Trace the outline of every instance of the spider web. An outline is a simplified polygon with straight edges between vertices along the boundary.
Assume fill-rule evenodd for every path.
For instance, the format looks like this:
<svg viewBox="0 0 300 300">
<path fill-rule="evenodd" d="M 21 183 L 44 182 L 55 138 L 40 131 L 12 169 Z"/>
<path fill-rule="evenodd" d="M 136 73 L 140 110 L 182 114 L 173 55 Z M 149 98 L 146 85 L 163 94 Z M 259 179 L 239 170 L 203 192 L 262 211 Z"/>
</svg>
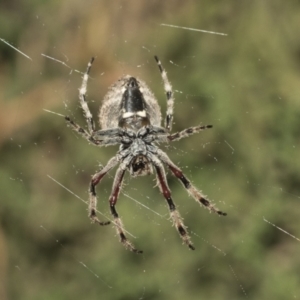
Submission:
<svg viewBox="0 0 300 300">
<path fill-rule="evenodd" d="M 29 16 L 6 2 L 0 15 L 6 28 L 17 29 L 3 31 L 0 36 L 2 109 L 1 160 L 2 204 L 0 233 L 1 275 L 0 299 L 63 299 L 67 298 L 112 299 L 178 299 L 183 297 L 190 299 L 208 298 L 296 299 L 300 297 L 298 269 L 300 240 L 298 203 L 300 198 L 298 157 L 299 139 L 299 72 L 295 66 L 300 65 L 296 39 L 298 11 L 290 2 L 281 9 L 277 0 L 273 4 L 243 3 L 237 8 L 233 1 L 217 6 L 212 4 L 187 2 L 185 7 L 175 1 L 165 4 L 137 4 L 132 1 L 109 4 L 102 2 L 85 4 L 67 1 L 63 4 L 51 3 L 31 7 L 24 3 L 21 11 L 31 11 Z M 157 97 L 164 116 L 166 101 L 160 75 L 153 55 L 158 55 L 167 72 L 175 93 L 174 132 L 199 124 L 213 124 L 214 128 L 162 148 L 200 190 L 229 216 L 219 217 L 200 207 L 186 192 L 182 185 L 168 172 L 168 179 L 174 201 L 187 226 L 197 250 L 189 251 L 172 225 L 165 200 L 156 186 L 155 177 L 130 178 L 127 174 L 117 207 L 125 226 L 127 236 L 144 255 L 135 255 L 123 249 L 112 226 L 101 227 L 91 224 L 87 217 L 88 184 L 91 176 L 117 151 L 117 147 L 96 149 L 65 126 L 62 116 L 69 115 L 81 125 L 86 126 L 78 100 L 78 91 L 85 68 L 91 56 L 96 56 L 88 86 L 88 101 L 95 120 L 100 102 L 110 85 L 127 72 L 144 80 Z M 97 187 L 99 217 L 111 219 L 107 202 L 116 170 L 112 170 Z M 10 17 L 20 12 L 20 24 L 11 24 Z M 279 25 L 276 20 L 280 16 L 288 25 L 288 29 Z"/>
</svg>

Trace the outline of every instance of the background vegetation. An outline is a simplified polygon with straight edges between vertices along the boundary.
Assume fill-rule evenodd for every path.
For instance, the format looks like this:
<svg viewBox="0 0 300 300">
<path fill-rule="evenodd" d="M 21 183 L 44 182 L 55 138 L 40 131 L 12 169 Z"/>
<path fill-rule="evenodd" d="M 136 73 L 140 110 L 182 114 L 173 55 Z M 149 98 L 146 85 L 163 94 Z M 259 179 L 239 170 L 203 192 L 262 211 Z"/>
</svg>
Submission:
<svg viewBox="0 0 300 300">
<path fill-rule="evenodd" d="M 91 1 L 68 0 L 62 1 L 1 1 L 0 37 L 27 54 L 31 61 L 0 40 L 0 204 L 0 299 L 34 300 L 39 299 L 244 299 L 300 299 L 300 223 L 300 161 L 299 156 L 300 138 L 300 2 L 291 0 L 215 1 Z M 87 217 L 86 205 L 78 197 L 86 202 L 89 177 L 116 152 L 117 148 L 99 149 L 88 144 L 69 129 L 61 117 L 47 113 L 45 109 L 72 116 L 80 124 L 85 125 L 77 98 L 82 75 L 75 70 L 84 71 L 91 56 L 96 56 L 88 89 L 89 104 L 95 115 L 109 85 L 126 73 L 143 78 L 155 92 L 164 113 L 165 99 L 159 72 L 153 58 L 156 53 L 160 57 L 176 92 L 176 99 L 174 131 L 198 124 L 214 124 L 213 129 L 171 145 L 166 149 L 170 156 L 186 173 L 228 216 L 223 218 L 210 214 L 189 197 L 179 182 L 169 174 L 169 181 L 173 196 L 192 234 L 197 251 L 189 251 L 181 242 L 176 231 L 171 225 L 166 204 L 155 185 L 154 177 L 128 178 L 118 204 L 118 210 L 137 247 L 144 250 L 144 255 L 136 255 L 124 250 L 111 226 L 103 228 L 91 224 Z M 107 202 L 114 174 L 113 170 L 97 189 L 99 197 L 98 209 L 110 218 Z M 227 33 L 228 37 L 160 26 L 162 23 Z M 63 61 L 66 65 L 51 60 L 41 54 Z M 271 224 L 276 225 L 295 237 L 289 235 Z M 146 209 L 131 198 L 152 209 Z"/>
</svg>

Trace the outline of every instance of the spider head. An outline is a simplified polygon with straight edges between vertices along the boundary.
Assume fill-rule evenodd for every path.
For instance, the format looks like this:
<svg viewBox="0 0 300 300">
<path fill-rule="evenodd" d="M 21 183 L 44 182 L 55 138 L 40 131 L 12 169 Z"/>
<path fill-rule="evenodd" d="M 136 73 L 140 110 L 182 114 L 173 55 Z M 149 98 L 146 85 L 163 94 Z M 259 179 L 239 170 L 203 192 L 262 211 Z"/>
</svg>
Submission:
<svg viewBox="0 0 300 300">
<path fill-rule="evenodd" d="M 130 166 L 130 173 L 133 177 L 137 176 L 141 176 L 148 175 L 153 173 L 152 165 L 149 161 L 146 156 L 142 155 L 137 155 L 133 160 Z"/>
</svg>

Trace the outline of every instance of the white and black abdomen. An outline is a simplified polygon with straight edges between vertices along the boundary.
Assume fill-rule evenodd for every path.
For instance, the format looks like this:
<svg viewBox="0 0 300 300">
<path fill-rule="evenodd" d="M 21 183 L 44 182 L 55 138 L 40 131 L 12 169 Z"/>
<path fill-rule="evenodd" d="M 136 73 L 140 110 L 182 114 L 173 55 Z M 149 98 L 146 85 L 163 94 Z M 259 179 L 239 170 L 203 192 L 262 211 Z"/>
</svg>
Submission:
<svg viewBox="0 0 300 300">
<path fill-rule="evenodd" d="M 129 128 L 137 131 L 142 127 L 146 125 L 161 126 L 161 115 L 160 108 L 154 95 L 145 83 L 138 79 L 128 75 L 126 75 L 118 80 L 117 82 L 110 87 L 108 92 L 104 98 L 102 106 L 101 105 L 99 116 L 101 128 L 104 129 L 120 127 L 125 128 Z"/>
</svg>

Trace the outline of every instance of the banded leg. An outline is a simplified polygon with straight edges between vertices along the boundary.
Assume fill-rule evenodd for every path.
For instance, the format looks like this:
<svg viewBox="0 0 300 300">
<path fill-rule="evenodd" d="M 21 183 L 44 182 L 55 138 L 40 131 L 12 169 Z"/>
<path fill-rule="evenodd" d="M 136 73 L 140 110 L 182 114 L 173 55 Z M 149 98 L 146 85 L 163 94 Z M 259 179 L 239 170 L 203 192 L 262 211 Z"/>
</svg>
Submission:
<svg viewBox="0 0 300 300">
<path fill-rule="evenodd" d="M 218 209 L 208 200 L 205 197 L 200 191 L 196 189 L 194 185 L 192 185 L 190 181 L 186 178 L 182 171 L 178 168 L 162 150 L 158 149 L 157 154 L 159 158 L 160 159 L 167 165 L 172 172 L 182 183 L 187 190 L 190 195 L 197 201 L 212 212 L 216 213 L 220 215 L 226 216 L 228 214 L 223 212 Z"/>
<path fill-rule="evenodd" d="M 95 131 L 91 134 L 90 134 L 84 129 L 79 125 L 72 120 L 67 116 L 65 116 L 65 119 L 69 125 L 71 125 L 72 129 L 77 132 L 84 138 L 89 142 L 99 147 L 111 145 L 121 144 L 122 140 L 121 136 L 122 132 L 120 128 L 111 129 Z"/>
<path fill-rule="evenodd" d="M 172 89 L 172 87 L 169 80 L 168 79 L 167 74 L 162 65 L 160 61 L 157 56 L 154 56 L 155 59 L 158 65 L 163 81 L 167 99 L 167 109 L 165 121 L 165 126 L 168 131 L 171 131 L 172 127 L 173 117 L 174 97 Z"/>
<path fill-rule="evenodd" d="M 196 133 L 198 133 L 206 129 L 212 128 L 214 126 L 210 125 L 205 125 L 203 126 L 199 126 L 191 127 L 179 132 L 169 135 L 168 138 L 171 141 L 177 141 L 183 138 L 189 137 L 190 136 Z"/>
<path fill-rule="evenodd" d="M 160 189 L 160 190 L 167 202 L 169 207 L 171 217 L 173 221 L 173 223 L 181 237 L 183 241 L 190 249 L 195 250 L 195 248 L 192 243 L 191 239 L 187 231 L 187 227 L 184 225 L 183 220 L 180 215 L 176 208 L 176 207 L 171 197 L 171 192 L 168 185 L 163 165 L 160 161 L 155 155 L 151 155 L 151 159 L 154 164 L 156 170 L 157 176 L 158 185 Z"/>
<path fill-rule="evenodd" d="M 133 252 L 138 253 L 143 253 L 143 251 L 137 250 L 134 246 L 127 238 L 125 235 L 124 230 L 125 232 L 124 227 L 122 222 L 116 210 L 115 206 L 117 202 L 120 190 L 121 190 L 123 180 L 127 165 L 131 161 L 131 157 L 130 160 L 128 158 L 128 163 L 125 163 L 125 159 L 124 161 L 117 170 L 116 173 L 113 185 L 111 194 L 109 199 L 110 207 L 111 212 L 114 218 L 114 222 L 116 229 L 118 235 L 119 235 L 121 243 L 125 246 L 125 248 Z"/>
<path fill-rule="evenodd" d="M 72 120 L 67 116 L 65 116 L 65 119 L 68 124 L 71 125 L 72 129 L 80 134 L 80 135 L 91 143 L 97 146 L 99 146 L 101 142 L 96 140 L 84 129 L 79 125 Z"/>
<path fill-rule="evenodd" d="M 93 118 L 86 101 L 87 81 L 88 83 L 89 74 L 92 64 L 94 60 L 94 58 L 93 56 L 88 64 L 87 69 L 83 77 L 82 85 L 81 86 L 79 90 L 79 96 L 80 104 L 82 108 L 87 122 L 88 128 L 88 130 L 90 134 L 95 131 L 95 124 Z"/>
<path fill-rule="evenodd" d="M 97 223 L 100 225 L 106 225 L 110 223 L 109 221 L 107 222 L 103 222 L 99 220 L 96 214 L 97 206 L 97 200 L 95 188 L 96 186 L 108 172 L 111 169 L 119 163 L 118 159 L 116 155 L 115 157 L 111 158 L 102 170 L 94 175 L 93 175 L 92 179 L 90 183 L 89 192 L 89 216 L 92 221 L 92 222 Z"/>
</svg>

